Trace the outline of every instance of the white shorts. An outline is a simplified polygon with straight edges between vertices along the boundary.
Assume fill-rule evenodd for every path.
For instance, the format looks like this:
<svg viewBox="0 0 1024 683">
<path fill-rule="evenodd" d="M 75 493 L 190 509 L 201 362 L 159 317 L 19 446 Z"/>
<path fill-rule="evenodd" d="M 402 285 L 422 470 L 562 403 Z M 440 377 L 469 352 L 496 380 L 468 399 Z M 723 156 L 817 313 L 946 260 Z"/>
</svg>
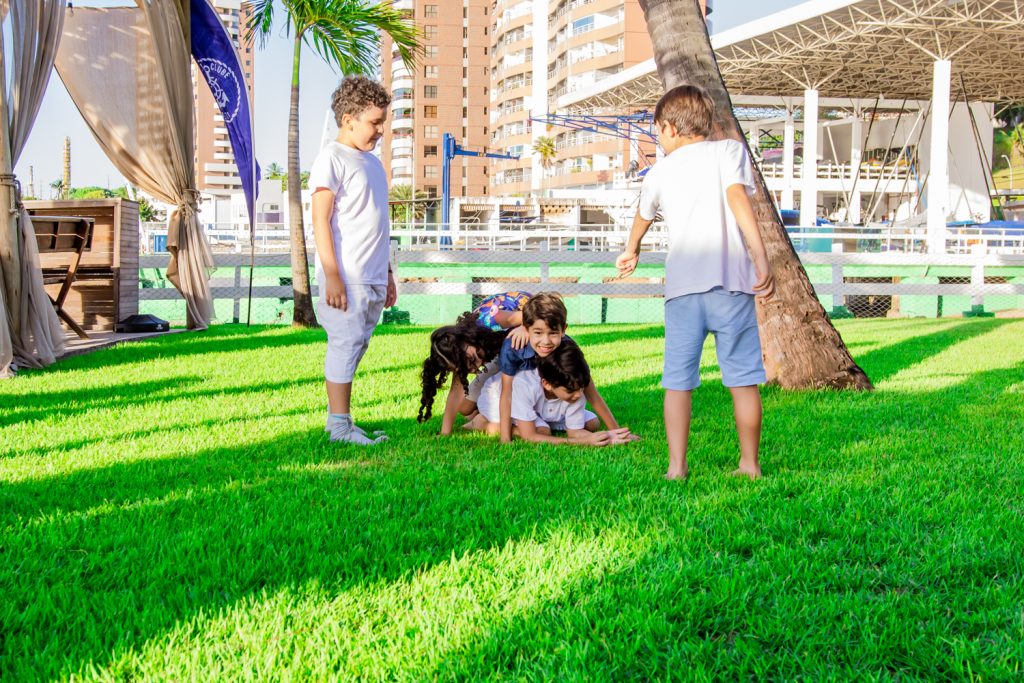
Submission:
<svg viewBox="0 0 1024 683">
<path fill-rule="evenodd" d="M 495 359 L 486 364 L 481 372 L 475 376 L 468 386 L 466 396 L 471 402 L 478 403 L 482 391 L 487 380 L 494 376 L 500 372 L 500 366 L 499 361 L 496 357 Z"/>
<path fill-rule="evenodd" d="M 367 349 L 370 338 L 382 314 L 386 293 L 386 285 L 347 284 L 346 289 L 348 305 L 345 311 L 327 305 L 322 293 L 317 302 L 317 318 L 327 333 L 328 340 L 324 368 L 326 380 L 333 383 L 347 384 L 352 382 L 357 367 Z M 324 292 L 324 284 L 320 282 L 320 293 Z"/>
</svg>

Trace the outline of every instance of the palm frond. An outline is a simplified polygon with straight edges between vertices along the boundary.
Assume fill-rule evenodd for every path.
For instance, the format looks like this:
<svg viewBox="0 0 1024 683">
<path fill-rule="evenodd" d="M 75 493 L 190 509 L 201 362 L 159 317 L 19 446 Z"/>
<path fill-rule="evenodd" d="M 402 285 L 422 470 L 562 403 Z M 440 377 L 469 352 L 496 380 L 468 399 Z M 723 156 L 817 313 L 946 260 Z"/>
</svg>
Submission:
<svg viewBox="0 0 1024 683">
<path fill-rule="evenodd" d="M 246 25 L 246 29 L 244 38 L 247 43 L 252 43 L 255 37 L 260 49 L 264 49 L 273 24 L 274 0 L 254 0 L 252 7 L 252 12 Z"/>
<path fill-rule="evenodd" d="M 338 68 L 344 73 L 372 73 L 376 68 L 379 55 L 380 33 L 386 33 L 391 37 L 403 60 L 410 69 L 414 68 L 416 56 L 421 49 L 419 32 L 411 19 L 388 3 L 372 3 L 367 0 L 292 0 L 286 6 L 304 42 L 317 52 L 330 65 Z"/>
</svg>

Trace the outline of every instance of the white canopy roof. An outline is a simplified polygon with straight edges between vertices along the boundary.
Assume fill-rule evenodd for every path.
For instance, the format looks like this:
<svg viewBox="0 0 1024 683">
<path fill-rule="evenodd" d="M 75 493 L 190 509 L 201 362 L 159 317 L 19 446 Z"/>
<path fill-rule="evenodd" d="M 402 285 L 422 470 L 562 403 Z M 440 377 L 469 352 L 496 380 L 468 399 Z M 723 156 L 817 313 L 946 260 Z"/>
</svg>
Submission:
<svg viewBox="0 0 1024 683">
<path fill-rule="evenodd" d="M 802 96 L 805 89 L 817 88 L 822 98 L 875 98 L 929 100 L 932 92 L 932 66 L 938 58 L 952 61 L 954 97 L 959 92 L 961 75 L 971 101 L 1024 100 L 1024 0 L 813 0 L 713 36 L 711 41 L 730 94 L 750 96 Z M 560 110 L 584 111 L 605 108 L 628 109 L 651 108 L 664 91 L 652 58 L 588 87 L 563 96 L 556 104 Z"/>
</svg>

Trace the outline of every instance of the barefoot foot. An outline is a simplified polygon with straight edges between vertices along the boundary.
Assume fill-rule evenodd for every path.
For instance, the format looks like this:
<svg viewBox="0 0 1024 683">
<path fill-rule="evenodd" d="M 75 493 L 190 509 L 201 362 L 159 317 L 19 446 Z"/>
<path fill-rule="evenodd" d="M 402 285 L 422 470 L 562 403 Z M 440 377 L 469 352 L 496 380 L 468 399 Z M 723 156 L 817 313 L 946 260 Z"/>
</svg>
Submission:
<svg viewBox="0 0 1024 683">
<path fill-rule="evenodd" d="M 741 466 L 732 472 L 730 476 L 745 477 L 754 480 L 761 478 L 762 474 L 760 468 L 750 469 Z"/>
<path fill-rule="evenodd" d="M 665 473 L 664 478 L 667 480 L 685 480 L 688 476 L 688 468 L 685 469 L 677 470 L 670 469 Z"/>
</svg>

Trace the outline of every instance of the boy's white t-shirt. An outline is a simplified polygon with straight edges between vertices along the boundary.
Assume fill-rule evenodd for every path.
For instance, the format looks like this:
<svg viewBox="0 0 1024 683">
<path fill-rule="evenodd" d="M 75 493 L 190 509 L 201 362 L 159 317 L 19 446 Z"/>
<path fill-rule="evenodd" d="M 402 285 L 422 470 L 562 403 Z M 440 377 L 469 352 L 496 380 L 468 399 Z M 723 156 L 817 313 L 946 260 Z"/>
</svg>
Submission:
<svg viewBox="0 0 1024 683">
<path fill-rule="evenodd" d="M 545 394 L 538 371 L 533 369 L 519 371 L 515 376 L 513 382 L 511 415 L 513 420 L 535 422 L 539 419 L 551 425 L 564 422 L 566 430 L 584 430 L 586 423 L 586 400 L 584 396 L 572 403 L 555 398 L 550 400 Z M 487 380 L 477 402 L 477 409 L 490 422 L 499 423 L 499 405 L 501 389 L 501 373 Z"/>
<path fill-rule="evenodd" d="M 318 188 L 325 188 L 334 193 L 335 203 L 331 221 L 331 233 L 340 274 L 345 284 L 387 285 L 390 238 L 388 207 L 388 184 L 385 170 L 378 157 L 335 141 L 325 146 L 317 156 L 310 171 L 309 186 L 314 193 Z M 320 254 L 316 254 L 316 276 L 322 279 L 323 269 Z"/>
<path fill-rule="evenodd" d="M 669 232 L 669 244 L 665 267 L 665 298 L 669 299 L 683 295 L 704 292 L 720 286 L 727 291 L 753 294 L 757 276 L 735 217 L 727 204 L 726 191 L 733 184 L 745 185 L 749 194 L 754 190 L 754 176 L 745 145 L 737 140 L 729 140 L 695 142 L 679 148 L 660 160 L 646 175 L 641 190 L 639 213 L 644 220 L 653 220 L 659 209 Z"/>
</svg>

